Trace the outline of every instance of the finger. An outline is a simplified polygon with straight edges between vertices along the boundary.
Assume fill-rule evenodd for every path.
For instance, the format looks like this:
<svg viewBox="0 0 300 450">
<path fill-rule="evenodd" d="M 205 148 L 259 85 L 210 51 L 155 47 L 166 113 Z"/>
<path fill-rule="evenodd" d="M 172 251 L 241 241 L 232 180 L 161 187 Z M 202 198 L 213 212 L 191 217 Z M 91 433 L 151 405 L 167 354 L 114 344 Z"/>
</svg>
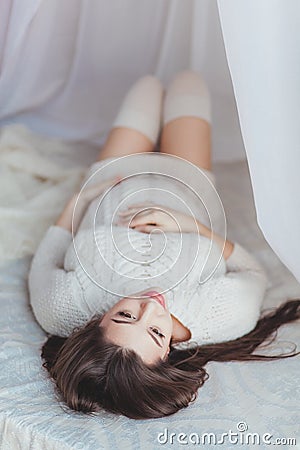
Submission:
<svg viewBox="0 0 300 450">
<path fill-rule="evenodd" d="M 120 219 L 118 222 L 119 224 L 123 226 L 127 226 L 131 228 L 133 228 L 137 226 L 140 226 L 148 224 L 150 222 L 147 220 L 145 220 L 141 218 L 137 219 L 132 219 L 134 220 L 126 219 Z"/>
<path fill-rule="evenodd" d="M 134 227 L 140 225 L 157 225 L 157 224 L 153 215 L 153 214 L 149 213 L 144 215 L 138 215 L 129 221 L 129 225 L 130 227 Z"/>
<path fill-rule="evenodd" d="M 133 228 L 137 226 L 152 225 L 156 225 L 152 216 L 152 215 L 147 214 L 149 215 L 141 216 L 139 215 L 132 219 L 128 218 L 120 218 L 118 221 L 119 224 L 124 226 L 128 226 L 131 228 Z"/>
<path fill-rule="evenodd" d="M 140 226 L 136 226 L 134 229 L 137 231 L 145 233 L 149 233 L 148 234 L 158 229 L 156 225 L 142 225 Z"/>
<path fill-rule="evenodd" d="M 144 209 L 146 210 L 135 210 L 120 212 L 117 214 L 122 218 L 127 219 L 131 217 L 135 217 L 139 215 L 139 216 L 147 214 L 149 214 L 149 209 Z"/>
<path fill-rule="evenodd" d="M 149 213 L 150 211 L 154 211 L 153 205 L 142 205 L 134 207 L 132 206 L 128 207 L 126 210 L 122 210 L 117 213 L 121 216 L 131 216 L 134 214 L 138 214 Z"/>
<path fill-rule="evenodd" d="M 127 216 L 131 215 L 135 213 L 135 210 L 123 210 L 125 211 L 120 211 L 119 210 L 118 215 L 123 216 Z"/>
<path fill-rule="evenodd" d="M 82 192 L 83 195 L 86 200 L 90 202 L 102 194 L 109 188 L 114 185 L 119 183 L 120 181 L 120 177 L 118 176 L 111 179 L 101 183 L 93 184 L 90 186 L 84 188 Z"/>
<path fill-rule="evenodd" d="M 119 175 L 115 177 L 115 182 L 117 183 L 121 182 L 124 178 L 120 175 Z"/>
<path fill-rule="evenodd" d="M 116 176 L 110 179 L 103 183 L 103 185 L 108 186 L 118 183 L 122 180 L 122 178 L 119 174 L 118 176 Z"/>
<path fill-rule="evenodd" d="M 104 182 L 98 183 L 91 186 L 86 189 L 92 193 L 95 193 L 100 192 L 109 187 L 119 182 L 120 181 L 120 177 L 115 177 L 111 179 Z"/>
<path fill-rule="evenodd" d="M 132 216 L 133 214 L 144 213 L 146 210 L 148 213 L 149 209 L 150 208 L 146 208 L 142 209 L 138 208 L 139 209 L 129 209 L 124 211 L 120 211 L 117 213 L 121 216 Z"/>
</svg>

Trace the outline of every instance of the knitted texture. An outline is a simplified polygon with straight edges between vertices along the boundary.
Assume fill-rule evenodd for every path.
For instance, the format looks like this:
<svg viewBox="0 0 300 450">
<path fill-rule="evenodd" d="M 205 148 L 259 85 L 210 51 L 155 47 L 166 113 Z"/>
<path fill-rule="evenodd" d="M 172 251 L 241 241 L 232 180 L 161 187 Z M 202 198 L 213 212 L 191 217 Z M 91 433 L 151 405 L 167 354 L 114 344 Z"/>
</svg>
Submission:
<svg viewBox="0 0 300 450">
<path fill-rule="evenodd" d="M 96 313 L 104 313 L 120 299 L 121 292 L 127 295 L 154 285 L 152 277 L 165 272 L 171 262 L 176 238 L 175 233 L 169 233 L 171 253 L 165 254 L 152 265 L 122 264 L 116 252 L 110 253 L 110 245 L 106 245 L 103 257 L 115 265 L 109 276 L 97 260 L 91 232 L 84 230 L 74 240 L 77 250 L 84 246 L 86 253 L 92 255 L 93 271 L 87 261 L 78 262 L 71 233 L 57 226 L 51 226 L 47 232 L 33 259 L 29 276 L 29 285 L 31 304 L 36 318 L 46 332 L 67 337 L 74 327 L 83 325 Z M 235 243 L 233 252 L 226 262 L 222 259 L 217 269 L 211 278 L 203 284 L 199 284 L 197 275 L 203 268 L 204 257 L 198 257 L 193 269 L 185 279 L 165 295 L 169 311 L 191 330 L 191 341 L 201 344 L 226 341 L 239 337 L 251 330 L 258 320 L 267 282 L 263 269 L 253 257 L 240 245 Z M 190 265 L 189 252 L 193 252 L 197 236 L 185 233 L 185 253 L 180 256 L 180 265 Z M 147 235 L 132 230 L 132 243 L 135 249 L 140 248 L 147 242 Z M 167 271 L 163 278 L 165 287 L 175 285 L 178 278 L 178 268 Z M 105 240 L 109 231 L 106 227 L 100 227 L 97 234 L 97 239 Z M 118 295 L 104 290 L 97 284 L 104 281 L 109 284 Z M 116 274 L 122 268 L 124 277 L 134 274 L 135 278 L 131 283 Z M 209 246 L 209 240 L 202 237 L 202 249 L 205 254 Z M 125 243 L 128 230 L 119 228 L 118 232 Z M 205 266 L 208 273 L 211 267 Z M 215 255 L 219 254 L 215 246 Z M 97 283 L 91 280 L 91 275 Z M 152 245 L 153 252 L 156 246 Z"/>
<path fill-rule="evenodd" d="M 153 175 L 138 179 L 133 177 L 126 183 L 120 183 L 101 203 L 101 209 L 97 209 L 98 202 L 91 204 L 73 241 L 71 233 L 57 226 L 51 226 L 44 237 L 33 259 L 29 275 L 29 287 L 31 304 L 36 318 L 46 332 L 67 337 L 75 327 L 84 325 L 95 313 L 104 313 L 123 297 L 158 285 L 164 293 L 169 311 L 192 332 L 188 345 L 222 342 L 240 337 L 254 328 L 258 319 L 267 284 L 265 272 L 258 262 L 240 244 L 235 243 L 231 256 L 225 261 L 218 246 L 205 237 L 192 233 L 154 233 L 150 235 L 115 225 L 111 219 L 117 207 L 128 195 L 132 196 L 139 186 L 153 199 L 153 194 L 149 188 L 157 182 L 162 187 L 162 180 Z M 170 199 L 164 197 L 162 192 L 159 196 L 159 203 L 171 206 Z M 92 166 L 91 173 L 97 169 L 103 162 Z M 161 165 L 163 157 L 158 157 Z M 180 348 L 186 344 L 176 344 Z M 147 200 L 146 193 L 142 200 Z M 149 156 L 146 163 L 149 167 Z"/>
</svg>

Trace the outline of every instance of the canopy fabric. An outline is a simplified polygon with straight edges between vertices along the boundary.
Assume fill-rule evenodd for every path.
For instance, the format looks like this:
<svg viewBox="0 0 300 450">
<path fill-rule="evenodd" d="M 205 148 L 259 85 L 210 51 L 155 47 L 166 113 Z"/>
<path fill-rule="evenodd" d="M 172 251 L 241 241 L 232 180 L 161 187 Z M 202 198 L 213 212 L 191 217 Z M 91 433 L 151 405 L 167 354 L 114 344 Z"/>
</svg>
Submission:
<svg viewBox="0 0 300 450">
<path fill-rule="evenodd" d="M 202 72 L 212 93 L 213 143 L 215 159 L 245 159 L 245 149 L 249 164 L 259 224 L 269 244 L 300 281 L 300 265 L 298 261 L 300 220 L 299 187 L 299 127 L 297 123 L 300 105 L 299 96 L 300 64 L 297 28 L 300 18 L 300 5 L 298 0 L 266 0 L 262 3 L 257 0 L 163 0 L 43 0 L 3 0 L 0 4 L 0 126 L 20 122 L 37 132 L 69 140 L 83 140 L 93 143 L 103 143 L 123 96 L 137 78 L 149 73 L 158 75 L 165 84 L 179 70 L 191 68 Z M 240 121 L 243 139 L 241 138 L 238 117 Z"/>
<path fill-rule="evenodd" d="M 258 1 L 218 0 L 221 23 L 229 67 L 231 74 L 243 138 L 248 161 L 254 195 L 258 223 L 266 239 L 275 252 L 300 282 L 300 122 L 300 41 L 299 36 L 300 14 L 300 4 L 298 0 L 270 0 Z"/>
<path fill-rule="evenodd" d="M 241 159 L 245 157 L 230 77 L 225 54 L 218 14 L 217 3 L 213 1 L 177 0 L 96 0 L 2 0 L 0 4 L 0 125 L 20 122 L 35 131 L 69 140 L 85 140 L 101 144 L 104 140 L 124 95 L 137 78 L 150 73 L 158 76 L 165 85 L 177 71 L 189 68 L 201 71 L 211 90 L 213 107 L 213 139 L 215 159 Z"/>
</svg>

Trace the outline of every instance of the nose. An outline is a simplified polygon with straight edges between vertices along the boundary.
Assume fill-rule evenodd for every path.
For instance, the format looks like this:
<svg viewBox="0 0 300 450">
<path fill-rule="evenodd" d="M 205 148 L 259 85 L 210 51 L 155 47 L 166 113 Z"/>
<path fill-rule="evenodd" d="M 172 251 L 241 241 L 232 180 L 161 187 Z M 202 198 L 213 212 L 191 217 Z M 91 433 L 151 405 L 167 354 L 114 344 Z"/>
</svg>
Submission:
<svg viewBox="0 0 300 450">
<path fill-rule="evenodd" d="M 163 311 L 161 306 L 153 299 L 145 299 L 145 300 L 141 302 L 141 315 L 140 319 L 145 320 L 147 320 L 153 316 L 157 316 L 164 315 L 164 311 Z"/>
</svg>

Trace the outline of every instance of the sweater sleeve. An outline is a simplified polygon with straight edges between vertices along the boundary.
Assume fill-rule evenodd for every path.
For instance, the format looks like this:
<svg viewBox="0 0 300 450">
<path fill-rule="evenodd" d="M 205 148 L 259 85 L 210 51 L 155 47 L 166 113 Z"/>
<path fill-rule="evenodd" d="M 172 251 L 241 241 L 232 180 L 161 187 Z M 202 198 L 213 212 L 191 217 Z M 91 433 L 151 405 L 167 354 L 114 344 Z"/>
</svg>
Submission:
<svg viewBox="0 0 300 450">
<path fill-rule="evenodd" d="M 265 271 L 256 259 L 245 249 L 239 244 L 235 242 L 233 252 L 226 261 L 226 266 L 227 272 L 223 275 L 211 279 L 202 286 L 200 297 L 207 299 L 204 303 L 203 307 L 199 309 L 199 322 L 197 328 L 194 333 L 194 339 L 200 343 L 198 344 L 223 342 L 241 337 L 254 329 L 259 318 L 261 307 L 267 287 L 268 280 Z"/>
<path fill-rule="evenodd" d="M 66 271 L 64 268 L 64 258 L 67 250 L 72 241 L 72 234 L 61 227 L 53 225 L 49 228 L 41 242 L 32 260 L 28 278 L 28 284 L 31 306 L 37 320 L 43 329 L 48 333 L 63 336 L 68 336 L 76 326 L 81 326 L 88 319 L 79 308 L 80 289 L 76 287 L 75 275 L 73 271 Z"/>
</svg>

